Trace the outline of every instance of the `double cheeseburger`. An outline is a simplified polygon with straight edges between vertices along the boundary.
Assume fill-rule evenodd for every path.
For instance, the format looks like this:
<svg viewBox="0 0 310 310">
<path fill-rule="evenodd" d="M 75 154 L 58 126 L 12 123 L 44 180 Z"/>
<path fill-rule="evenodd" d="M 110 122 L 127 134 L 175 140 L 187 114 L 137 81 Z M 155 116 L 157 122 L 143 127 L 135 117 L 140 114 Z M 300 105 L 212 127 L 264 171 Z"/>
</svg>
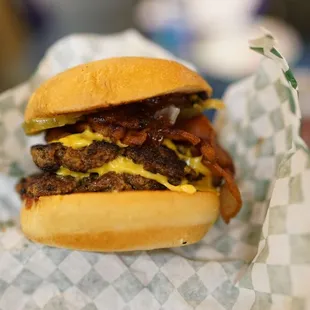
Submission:
<svg viewBox="0 0 310 310">
<path fill-rule="evenodd" d="M 215 132 L 208 120 L 202 113 L 205 109 L 217 107 L 218 101 L 210 99 L 213 90 L 202 77 L 177 62 L 159 59 L 132 57 L 123 57 L 103 60 L 81 65 L 59 74 L 41 85 L 34 93 L 30 99 L 25 112 L 24 131 L 29 135 L 44 133 L 46 144 L 31 146 L 31 154 L 34 162 L 42 172 L 22 179 L 16 187 L 22 199 L 21 226 L 24 233 L 31 240 L 51 246 L 94 251 L 122 251 L 174 247 L 195 243 L 201 239 L 220 215 L 227 222 L 238 213 L 241 206 L 240 194 L 234 180 L 234 165 L 228 153 L 218 145 Z"/>
</svg>

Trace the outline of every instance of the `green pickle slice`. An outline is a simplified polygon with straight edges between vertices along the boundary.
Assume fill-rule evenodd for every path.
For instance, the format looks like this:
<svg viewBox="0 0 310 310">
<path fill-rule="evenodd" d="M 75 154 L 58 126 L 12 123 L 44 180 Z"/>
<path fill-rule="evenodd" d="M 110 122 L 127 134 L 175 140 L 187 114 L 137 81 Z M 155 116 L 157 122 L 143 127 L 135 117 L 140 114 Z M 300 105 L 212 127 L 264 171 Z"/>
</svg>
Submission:
<svg viewBox="0 0 310 310">
<path fill-rule="evenodd" d="M 23 128 L 26 134 L 28 135 L 35 134 L 48 129 L 57 127 L 61 127 L 69 124 L 73 124 L 80 120 L 83 116 L 80 114 L 70 114 L 66 115 L 61 115 L 55 116 L 48 118 L 37 118 L 23 123 Z"/>
</svg>

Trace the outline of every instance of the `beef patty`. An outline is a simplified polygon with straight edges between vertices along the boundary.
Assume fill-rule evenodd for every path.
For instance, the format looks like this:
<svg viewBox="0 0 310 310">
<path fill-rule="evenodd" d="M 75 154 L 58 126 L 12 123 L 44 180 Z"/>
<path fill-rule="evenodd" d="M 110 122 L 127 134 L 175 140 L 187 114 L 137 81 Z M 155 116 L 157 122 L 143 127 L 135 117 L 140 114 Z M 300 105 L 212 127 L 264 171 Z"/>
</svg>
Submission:
<svg viewBox="0 0 310 310">
<path fill-rule="evenodd" d="M 53 143 L 45 145 L 36 145 L 31 147 L 31 154 L 34 162 L 38 167 L 44 171 L 51 172 L 57 171 L 61 165 L 73 171 L 80 172 L 86 172 L 90 169 L 99 167 L 108 162 L 111 161 L 117 157 L 119 153 L 119 147 L 116 145 L 99 141 L 95 141 L 91 145 L 79 149 L 75 149 L 63 146 L 61 143 Z"/>
<path fill-rule="evenodd" d="M 113 144 L 97 141 L 88 146 L 80 149 L 74 149 L 64 146 L 60 143 L 55 143 L 44 145 L 36 145 L 31 148 L 31 152 L 33 160 L 38 167 L 44 171 L 49 172 L 56 172 L 62 166 L 76 172 L 86 172 L 91 169 L 99 167 L 119 156 L 124 156 L 134 161 L 134 163 L 143 165 L 144 169 L 153 173 L 158 173 L 167 177 L 170 183 L 174 185 L 179 185 L 184 178 L 191 180 L 195 180 L 199 177 L 194 170 L 187 166 L 185 162 L 179 159 L 175 152 L 164 146 L 144 145 L 132 147 L 121 148 Z"/>
<path fill-rule="evenodd" d="M 123 174 L 118 174 L 111 172 L 105 174 L 99 177 L 95 175 L 79 180 L 69 176 L 58 176 L 51 173 L 45 172 L 40 174 L 34 175 L 23 179 L 17 184 L 16 189 L 22 198 L 34 198 L 42 196 L 57 195 L 61 195 L 74 193 L 91 192 L 105 192 L 137 190 L 163 190 L 166 188 L 155 181 L 137 175 Z"/>
</svg>

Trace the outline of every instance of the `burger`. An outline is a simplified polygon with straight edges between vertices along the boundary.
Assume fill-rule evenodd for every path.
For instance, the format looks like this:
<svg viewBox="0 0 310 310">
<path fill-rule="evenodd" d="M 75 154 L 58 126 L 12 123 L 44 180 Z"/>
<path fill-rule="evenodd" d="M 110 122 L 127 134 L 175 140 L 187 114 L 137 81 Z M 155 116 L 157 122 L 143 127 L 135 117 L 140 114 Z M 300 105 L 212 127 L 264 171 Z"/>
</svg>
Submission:
<svg viewBox="0 0 310 310">
<path fill-rule="evenodd" d="M 50 246 L 89 251 L 112 252 L 177 247 L 200 241 L 220 215 L 227 224 L 241 209 L 240 193 L 234 179 L 235 170 L 231 157 L 218 143 L 216 134 L 209 121 L 203 114 L 204 109 L 219 108 L 220 102 L 211 98 L 212 90 L 209 84 L 195 72 L 176 62 L 168 60 L 136 57 L 122 57 L 102 60 L 80 65 L 57 75 L 42 84 L 31 96 L 25 111 L 23 128 L 27 135 L 44 134 L 46 143 L 32 146 L 31 155 L 40 172 L 20 180 L 16 188 L 22 200 L 21 219 L 21 230 L 30 240 Z"/>
</svg>

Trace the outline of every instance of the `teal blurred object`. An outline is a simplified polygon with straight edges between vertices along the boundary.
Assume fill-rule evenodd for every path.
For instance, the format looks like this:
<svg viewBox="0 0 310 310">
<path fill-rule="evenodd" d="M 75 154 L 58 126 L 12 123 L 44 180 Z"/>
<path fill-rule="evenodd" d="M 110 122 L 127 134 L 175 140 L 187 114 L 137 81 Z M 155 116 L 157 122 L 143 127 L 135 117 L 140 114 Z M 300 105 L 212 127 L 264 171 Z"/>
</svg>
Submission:
<svg viewBox="0 0 310 310">
<path fill-rule="evenodd" d="M 174 19 L 173 22 L 169 23 L 163 28 L 147 34 L 152 40 L 172 53 L 177 56 L 186 60 L 189 60 L 190 54 L 190 49 L 193 39 L 192 34 L 186 24 L 184 20 L 180 19 Z"/>
</svg>

